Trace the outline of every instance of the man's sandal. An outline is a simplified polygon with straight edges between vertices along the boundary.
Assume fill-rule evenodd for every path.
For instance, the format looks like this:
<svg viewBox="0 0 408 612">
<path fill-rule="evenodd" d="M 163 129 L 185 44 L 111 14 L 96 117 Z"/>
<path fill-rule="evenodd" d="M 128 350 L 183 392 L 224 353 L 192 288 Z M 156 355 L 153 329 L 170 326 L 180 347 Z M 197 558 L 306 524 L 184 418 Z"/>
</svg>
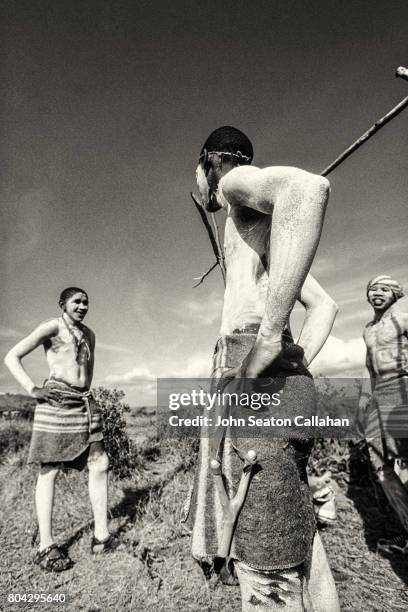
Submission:
<svg viewBox="0 0 408 612">
<path fill-rule="evenodd" d="M 69 556 L 63 551 L 61 547 L 56 544 L 52 544 L 52 545 L 36 553 L 33 560 L 34 564 L 38 565 L 42 570 L 47 571 L 61 572 L 70 569 L 73 565 L 73 563 Z"/>
<path fill-rule="evenodd" d="M 335 499 L 335 493 L 333 489 L 330 485 L 326 485 L 313 493 L 313 504 L 315 516 L 318 523 L 323 526 L 331 525 L 337 521 L 337 513 Z"/>
<path fill-rule="evenodd" d="M 111 534 L 104 540 L 98 540 L 94 535 L 91 542 L 91 553 L 97 555 L 97 554 L 108 553 L 112 552 L 120 546 L 120 542 L 115 535 Z"/>
</svg>

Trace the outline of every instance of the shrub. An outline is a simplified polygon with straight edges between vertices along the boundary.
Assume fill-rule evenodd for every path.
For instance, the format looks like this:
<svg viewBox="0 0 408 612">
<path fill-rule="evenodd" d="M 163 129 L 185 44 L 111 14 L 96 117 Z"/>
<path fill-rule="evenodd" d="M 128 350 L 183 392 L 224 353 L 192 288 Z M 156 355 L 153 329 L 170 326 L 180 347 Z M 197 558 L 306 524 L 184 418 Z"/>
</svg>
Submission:
<svg viewBox="0 0 408 612">
<path fill-rule="evenodd" d="M 28 447 L 31 436 L 31 428 L 26 421 L 17 417 L 9 418 L 2 417 L 0 421 L 0 461 L 8 453 L 17 453 L 20 449 Z"/>
<path fill-rule="evenodd" d="M 344 437 L 317 439 L 309 463 L 309 471 L 314 475 L 321 476 L 325 471 L 330 471 L 334 477 L 349 479 L 351 472 L 354 480 L 362 480 L 368 477 L 365 443 L 356 432 L 355 437 L 351 439 Z M 334 418 L 341 415 L 349 418 L 352 423 L 357 417 L 358 396 L 360 391 L 358 379 L 342 379 L 342 387 L 334 386 L 330 380 L 326 379 L 323 385 L 319 384 L 318 388 L 316 414 L 321 416 L 328 415 Z"/>
<path fill-rule="evenodd" d="M 126 428 L 126 421 L 124 415 L 130 411 L 129 405 L 123 401 L 125 394 L 122 390 L 99 387 L 93 390 L 95 398 L 102 412 L 104 441 L 105 448 L 109 458 L 111 468 L 114 474 L 119 478 L 129 477 L 135 465 L 136 452 L 134 446 L 127 433 Z"/>
</svg>

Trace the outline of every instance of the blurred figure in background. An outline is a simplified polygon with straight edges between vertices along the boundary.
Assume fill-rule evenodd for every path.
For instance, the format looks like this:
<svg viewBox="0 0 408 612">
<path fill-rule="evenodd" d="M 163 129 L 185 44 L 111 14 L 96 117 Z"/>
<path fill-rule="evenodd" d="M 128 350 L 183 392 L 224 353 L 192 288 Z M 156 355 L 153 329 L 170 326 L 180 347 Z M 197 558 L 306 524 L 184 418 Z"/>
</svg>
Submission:
<svg viewBox="0 0 408 612">
<path fill-rule="evenodd" d="M 367 286 L 367 299 L 374 311 L 373 319 L 366 325 L 363 335 L 367 349 L 366 368 L 359 404 L 371 461 L 388 501 L 400 520 L 403 530 L 401 535 L 391 540 L 381 539 L 378 543 L 378 550 L 388 553 L 399 553 L 408 554 L 408 493 L 395 469 L 397 461 L 400 468 L 408 459 L 408 302 L 398 281 L 387 275 L 379 275 L 370 280 Z"/>
</svg>

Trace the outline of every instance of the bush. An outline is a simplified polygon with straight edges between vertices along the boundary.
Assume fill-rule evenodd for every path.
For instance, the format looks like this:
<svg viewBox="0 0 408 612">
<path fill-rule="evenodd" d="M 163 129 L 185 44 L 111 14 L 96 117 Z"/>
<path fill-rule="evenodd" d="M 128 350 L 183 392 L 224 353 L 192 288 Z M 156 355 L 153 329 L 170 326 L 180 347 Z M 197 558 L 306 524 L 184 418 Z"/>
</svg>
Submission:
<svg viewBox="0 0 408 612">
<path fill-rule="evenodd" d="M 331 472 L 334 478 L 341 479 L 349 479 L 351 471 L 354 480 L 361 480 L 367 478 L 367 462 L 364 441 L 357 434 L 351 439 L 346 438 L 343 433 L 343 437 L 317 439 L 309 463 L 309 472 L 318 477 L 327 471 Z M 359 379 L 343 379 L 343 387 L 335 387 L 332 382 L 327 379 L 324 385 L 320 384 L 318 388 L 316 414 L 323 416 L 328 415 L 334 418 L 341 415 L 349 418 L 352 423 L 356 419 L 359 391 Z"/>
<path fill-rule="evenodd" d="M 10 453 L 13 454 L 19 451 L 20 449 L 28 447 L 31 436 L 31 426 L 23 419 L 17 417 L 9 418 L 2 417 L 0 420 L 0 461 L 5 455 Z"/>
<path fill-rule="evenodd" d="M 136 450 L 126 431 L 126 421 L 124 415 L 130 411 L 129 405 L 123 401 L 125 394 L 122 390 L 99 387 L 93 390 L 95 398 L 102 412 L 104 441 L 105 448 L 109 458 L 111 468 L 114 474 L 119 478 L 124 478 L 130 476 L 135 466 Z"/>
</svg>

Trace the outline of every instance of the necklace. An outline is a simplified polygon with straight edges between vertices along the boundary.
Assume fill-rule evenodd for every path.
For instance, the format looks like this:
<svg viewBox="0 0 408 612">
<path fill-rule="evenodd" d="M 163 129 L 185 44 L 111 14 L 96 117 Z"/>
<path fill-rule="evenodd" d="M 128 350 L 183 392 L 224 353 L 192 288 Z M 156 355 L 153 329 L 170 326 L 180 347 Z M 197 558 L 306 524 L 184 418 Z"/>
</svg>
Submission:
<svg viewBox="0 0 408 612">
<path fill-rule="evenodd" d="M 73 343 L 75 352 L 75 358 L 77 362 L 78 360 L 79 354 L 81 346 L 84 345 L 86 350 L 88 361 L 90 358 L 91 354 L 89 346 L 84 336 L 83 332 L 79 339 L 73 330 L 73 326 L 70 326 L 62 314 L 62 319 L 67 329 Z"/>
</svg>

